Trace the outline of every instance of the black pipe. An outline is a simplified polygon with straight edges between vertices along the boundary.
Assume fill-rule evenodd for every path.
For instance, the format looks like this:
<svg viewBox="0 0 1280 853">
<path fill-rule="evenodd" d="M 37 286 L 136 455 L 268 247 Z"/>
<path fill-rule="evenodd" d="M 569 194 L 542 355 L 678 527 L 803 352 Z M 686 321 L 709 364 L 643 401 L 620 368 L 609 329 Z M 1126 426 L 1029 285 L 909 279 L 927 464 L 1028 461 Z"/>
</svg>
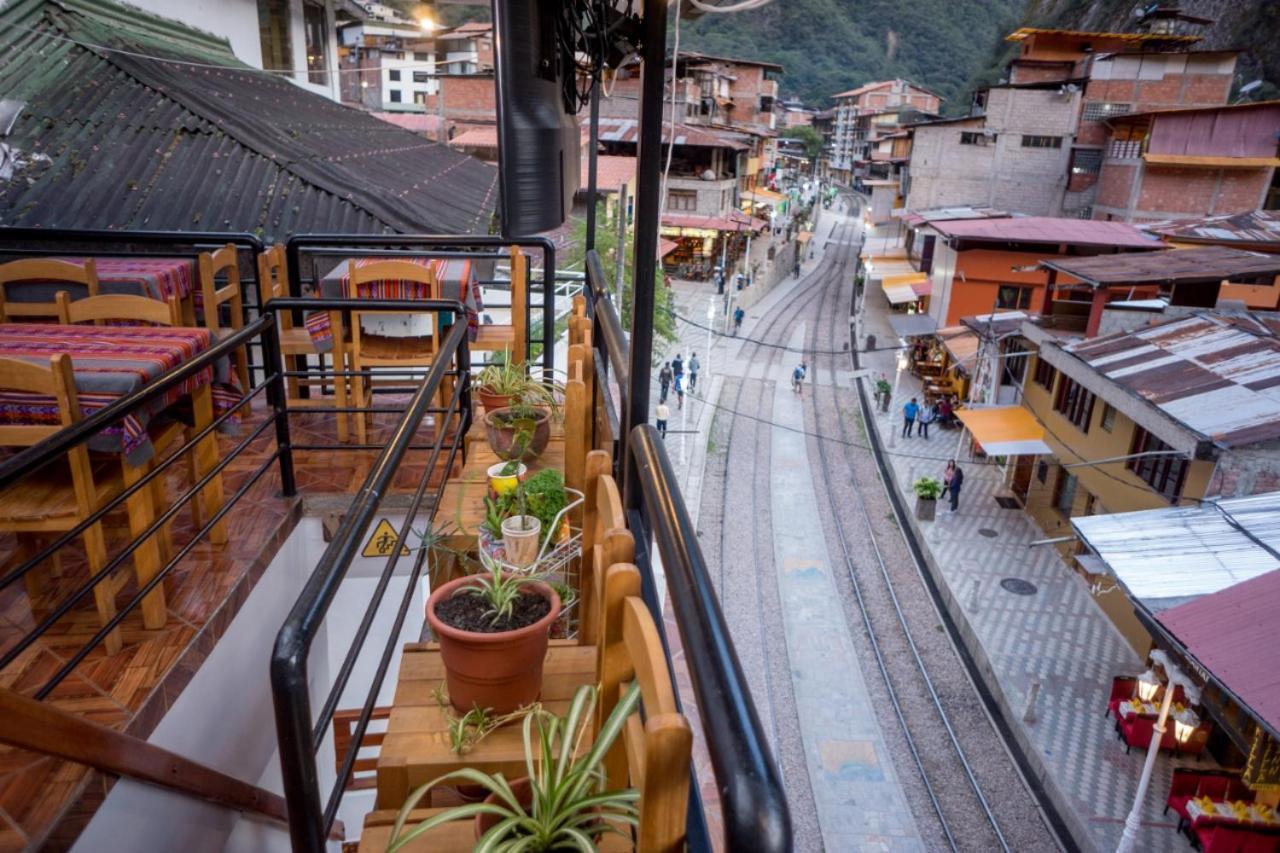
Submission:
<svg viewBox="0 0 1280 853">
<path fill-rule="evenodd" d="M 277 449 L 279 457 L 282 493 L 286 497 L 294 497 L 297 492 L 288 409 L 288 400 L 284 377 L 280 372 L 285 366 L 278 336 L 278 324 L 274 326 L 264 334 L 262 341 L 264 365 L 275 373 L 264 378 L 264 382 L 267 386 L 268 403 L 273 411 L 272 419 L 275 425 Z"/>
<path fill-rule="evenodd" d="M 727 851 L 748 850 L 765 853 L 790 851 L 792 834 L 789 809 L 782 784 L 756 711 L 709 573 L 698 544 L 696 530 L 684 506 L 665 448 L 654 427 L 645 425 L 634 428 L 629 445 L 637 483 L 644 496 L 644 513 L 665 566 L 667 583 L 693 685 L 707 743 L 721 797 Z"/>
<path fill-rule="evenodd" d="M 463 345 L 466 335 L 466 323 L 455 323 L 434 366 L 413 397 L 393 435 L 374 464 L 332 540 L 277 635 L 272 654 L 270 670 L 284 792 L 290 816 L 290 832 L 293 849 L 299 853 L 324 850 L 327 834 L 321 804 L 317 768 L 312 746 L 312 718 L 307 671 L 309 650 L 341 583 L 359 552 L 364 533 L 372 522 L 426 411 L 446 372 L 447 357 Z"/>
<path fill-rule="evenodd" d="M 600 80 L 598 76 L 593 79 L 591 93 L 588 146 L 588 175 L 585 249 L 591 252 L 595 247 L 596 212 L 598 185 L 598 140 L 600 105 Z"/>
<path fill-rule="evenodd" d="M 662 140 L 666 53 L 667 0 L 643 0 L 642 64 L 635 219 L 630 347 L 630 356 L 623 416 L 624 424 L 621 453 L 625 463 L 630 432 L 635 427 L 648 422 L 650 369 L 653 348 L 653 315 L 661 205 Z M 631 465 L 625 465 L 624 500 L 628 507 L 637 508 L 642 498 Z"/>
</svg>

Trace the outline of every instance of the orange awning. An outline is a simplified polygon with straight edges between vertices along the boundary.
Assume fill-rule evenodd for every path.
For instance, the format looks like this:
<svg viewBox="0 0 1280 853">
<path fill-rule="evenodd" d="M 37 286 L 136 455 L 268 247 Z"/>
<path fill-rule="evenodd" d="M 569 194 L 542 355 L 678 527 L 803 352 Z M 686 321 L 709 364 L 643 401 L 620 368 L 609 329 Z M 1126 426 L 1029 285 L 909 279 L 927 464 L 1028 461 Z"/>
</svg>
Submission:
<svg viewBox="0 0 1280 853">
<path fill-rule="evenodd" d="M 1053 450 L 1043 441 L 1044 429 L 1031 412 L 1024 407 L 1015 405 L 984 408 L 962 408 L 955 413 L 973 435 L 974 439 L 988 455 L 1004 456 L 1040 454 L 1049 454 Z"/>
<path fill-rule="evenodd" d="M 1146 162 L 1158 165 L 1195 166 L 1225 168 L 1266 168 L 1280 165 L 1280 158 L 1272 157 L 1236 157 L 1201 155 L 1162 154 L 1144 153 L 1143 158 Z"/>
</svg>

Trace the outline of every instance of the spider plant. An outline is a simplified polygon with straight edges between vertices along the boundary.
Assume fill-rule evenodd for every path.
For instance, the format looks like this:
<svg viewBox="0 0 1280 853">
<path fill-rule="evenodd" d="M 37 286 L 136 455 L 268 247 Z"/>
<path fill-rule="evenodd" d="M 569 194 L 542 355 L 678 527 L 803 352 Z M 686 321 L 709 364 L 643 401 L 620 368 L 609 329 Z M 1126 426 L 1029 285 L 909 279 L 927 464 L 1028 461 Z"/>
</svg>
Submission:
<svg viewBox="0 0 1280 853">
<path fill-rule="evenodd" d="M 601 763 L 640 701 L 639 684 L 632 685 L 602 726 L 589 751 L 580 758 L 576 757 L 589 730 L 597 693 L 595 686 L 580 686 L 564 718 L 540 708 L 524 716 L 523 729 L 525 759 L 531 796 L 525 805 L 502 774 L 487 774 L 471 768 L 454 771 L 429 782 L 413 791 L 402 807 L 393 828 L 388 853 L 393 853 L 444 823 L 490 814 L 498 821 L 480 837 L 474 849 L 486 853 L 540 853 L 558 848 L 593 851 L 599 837 L 609 832 L 621 833 L 620 825 L 638 826 L 638 791 L 631 789 L 604 791 L 606 776 Z M 479 785 L 489 792 L 491 801 L 451 807 L 405 830 L 409 815 L 427 793 L 441 783 Z"/>
<path fill-rule="evenodd" d="M 486 736 L 500 727 L 526 716 L 541 707 L 538 703 L 520 708 L 508 714 L 495 715 L 491 708 L 480 708 L 475 706 L 459 718 L 453 713 L 447 700 L 441 703 L 445 710 L 452 752 L 460 756 L 470 752 Z"/>
<path fill-rule="evenodd" d="M 475 386 L 493 395 L 512 398 L 512 403 L 551 409 L 553 413 L 559 413 L 559 400 L 563 393 L 562 385 L 554 380 L 536 379 L 530 372 L 527 362 L 513 361 L 509 350 L 504 350 L 503 354 L 477 372 L 473 380 Z"/>
<path fill-rule="evenodd" d="M 510 619 L 514 611 L 515 604 L 522 592 L 522 586 L 542 578 L 534 574 L 526 575 L 504 573 L 501 564 L 482 551 L 481 556 L 482 563 L 488 571 L 473 575 L 475 583 L 466 587 L 463 593 L 482 597 L 490 607 L 485 613 L 494 625 Z"/>
</svg>

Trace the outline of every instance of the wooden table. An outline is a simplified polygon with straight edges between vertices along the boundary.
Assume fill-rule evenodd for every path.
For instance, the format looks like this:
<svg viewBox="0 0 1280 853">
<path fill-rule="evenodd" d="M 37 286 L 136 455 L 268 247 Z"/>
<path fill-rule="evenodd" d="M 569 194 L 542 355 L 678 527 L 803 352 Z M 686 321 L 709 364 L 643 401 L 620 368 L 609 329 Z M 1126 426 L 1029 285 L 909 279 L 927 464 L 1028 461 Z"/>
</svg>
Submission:
<svg viewBox="0 0 1280 853">
<path fill-rule="evenodd" d="M 189 258 L 152 257 L 106 257 L 94 259 L 100 294 L 137 295 L 165 302 L 172 296 L 177 296 L 182 306 L 183 322 L 189 325 L 195 325 L 193 294 L 198 293 L 196 260 Z M 73 301 L 88 296 L 83 285 L 70 282 L 28 281 L 13 283 L 7 288 L 6 297 L 15 302 L 52 303 L 58 291 L 67 291 Z M 86 259 L 82 257 L 60 257 L 55 260 L 82 265 Z"/>
<path fill-rule="evenodd" d="M 1210 819 L 1234 821 L 1244 824 L 1254 824 L 1262 826 L 1275 826 L 1280 825 L 1280 821 L 1276 817 L 1274 811 L 1267 817 L 1258 811 L 1257 805 L 1252 803 L 1246 804 L 1243 817 L 1236 813 L 1232 802 L 1226 801 L 1213 801 L 1211 809 L 1206 810 L 1199 799 L 1193 799 L 1187 802 L 1187 811 L 1193 827 L 1198 820 Z"/>
</svg>

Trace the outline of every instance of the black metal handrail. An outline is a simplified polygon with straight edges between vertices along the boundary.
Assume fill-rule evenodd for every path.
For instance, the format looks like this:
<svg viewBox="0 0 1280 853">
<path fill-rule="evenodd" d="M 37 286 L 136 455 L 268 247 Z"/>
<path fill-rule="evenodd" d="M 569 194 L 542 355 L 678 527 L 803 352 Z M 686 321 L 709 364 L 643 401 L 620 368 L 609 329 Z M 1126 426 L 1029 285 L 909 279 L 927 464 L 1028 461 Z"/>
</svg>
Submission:
<svg viewBox="0 0 1280 853">
<path fill-rule="evenodd" d="M 311 646 L 376 516 L 416 432 L 456 356 L 459 380 L 441 423 L 459 422 L 451 436 L 445 470 L 451 469 L 463 442 L 470 409 L 469 373 L 470 363 L 466 323 L 455 322 L 427 375 L 419 385 L 393 435 L 383 449 L 278 634 L 273 651 L 270 670 L 284 790 L 289 809 L 291 837 L 294 851 L 322 850 L 356 757 L 356 746 L 362 741 L 429 550 L 420 547 L 362 708 L 352 742 L 328 797 L 322 802 L 316 754 L 363 645 L 401 555 L 399 544 L 409 540 L 413 524 L 444 446 L 447 430 L 438 429 L 430 458 L 373 595 L 319 715 L 313 718 L 308 679 L 308 663 Z M 438 506 L 446 478 L 441 478 L 432 507 Z"/>
<path fill-rule="evenodd" d="M 514 246 L 539 251 L 543 254 L 542 297 L 542 364 L 545 375 L 549 377 L 554 371 L 556 248 L 551 238 L 535 237 L 509 239 L 491 235 L 370 235 L 304 234 L 291 237 L 286 244 L 290 294 L 297 297 L 302 294 L 302 255 L 314 253 L 332 257 L 345 249 L 355 251 L 367 249 L 380 256 L 424 254 L 417 249 L 427 249 L 426 254 L 450 257 L 469 257 L 479 260 L 496 260 L 501 257 L 497 251 Z M 527 314 L 526 327 L 532 335 L 533 323 Z M 532 302 L 527 300 L 526 311 L 532 311 Z M 376 309 L 383 310 L 384 306 L 379 299 Z"/>
<path fill-rule="evenodd" d="M 644 496 L 640 515 L 644 531 L 634 531 L 638 538 L 654 537 L 661 555 L 669 593 L 701 718 L 709 722 L 703 730 L 720 794 L 727 850 L 790 851 L 792 838 L 790 813 L 781 780 L 756 711 L 708 570 L 698 542 L 695 527 L 685 507 L 663 443 L 652 426 L 642 425 L 631 431 L 630 460 Z"/>
</svg>

